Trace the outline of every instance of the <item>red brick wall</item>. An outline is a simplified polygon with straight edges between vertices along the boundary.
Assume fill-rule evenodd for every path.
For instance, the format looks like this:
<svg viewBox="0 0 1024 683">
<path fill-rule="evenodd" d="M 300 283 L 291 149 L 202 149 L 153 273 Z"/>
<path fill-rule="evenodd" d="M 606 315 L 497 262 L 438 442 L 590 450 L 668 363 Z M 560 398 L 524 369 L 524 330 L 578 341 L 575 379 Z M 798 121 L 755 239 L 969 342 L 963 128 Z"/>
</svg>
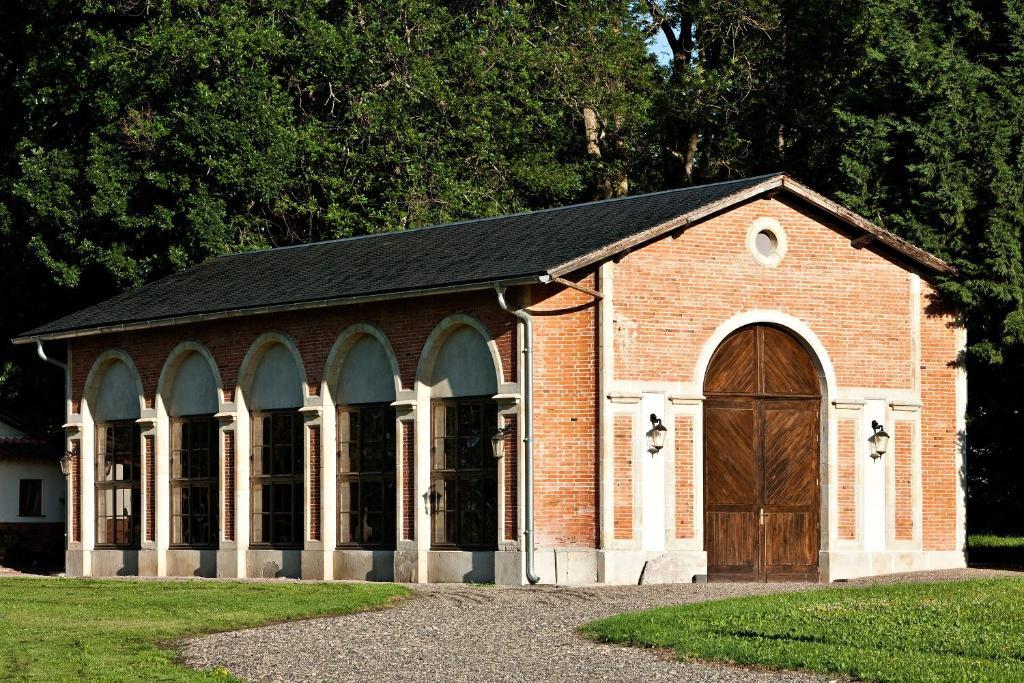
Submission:
<svg viewBox="0 0 1024 683">
<path fill-rule="evenodd" d="M 81 474 L 80 439 L 71 440 L 71 470 L 70 474 L 71 482 L 71 499 L 70 503 L 71 515 L 71 542 L 81 542 Z"/>
<path fill-rule="evenodd" d="M 154 540 L 154 525 L 156 501 L 155 486 L 154 441 L 153 435 L 144 435 L 144 442 L 145 445 L 144 452 L 146 467 L 145 490 L 146 511 L 144 541 L 150 541 Z"/>
<path fill-rule="evenodd" d="M 694 454 L 693 443 L 694 435 L 693 418 L 689 416 L 678 416 L 675 421 L 675 536 L 679 539 L 689 539 L 694 537 L 694 512 L 693 508 L 694 494 L 693 474 L 694 470 Z"/>
<path fill-rule="evenodd" d="M 310 539 L 316 541 L 321 540 L 321 530 L 320 526 L 321 518 L 321 456 L 321 437 L 319 425 L 310 425 L 309 430 L 309 464 L 310 486 L 309 515 Z"/>
<path fill-rule="evenodd" d="M 633 420 L 631 415 L 615 415 L 613 423 L 613 465 L 614 487 L 613 522 L 615 540 L 631 539 L 633 535 L 633 447 L 632 438 Z"/>
<path fill-rule="evenodd" d="M 552 284 L 533 287 L 534 343 L 535 525 L 537 546 L 597 547 L 598 539 L 598 459 L 597 302 L 590 294 Z M 596 286 L 595 277 L 591 275 L 578 281 L 592 288 Z"/>
<path fill-rule="evenodd" d="M 505 540 L 518 540 L 518 450 L 519 436 L 517 430 L 517 421 L 515 417 L 507 417 L 505 420 L 506 426 L 510 427 L 510 433 L 505 436 L 504 475 L 504 503 L 505 507 L 504 536 Z"/>
<path fill-rule="evenodd" d="M 923 543 L 925 550 L 954 550 L 956 545 L 956 504 L 959 473 L 956 467 L 956 452 L 958 447 L 956 385 L 957 334 L 953 327 L 954 317 L 950 311 L 936 301 L 933 288 L 926 284 L 922 284 L 921 353 L 921 386 L 922 398 L 921 421 L 921 451 L 923 506 Z"/>
<path fill-rule="evenodd" d="M 328 353 L 342 331 L 352 323 L 365 322 L 376 326 L 387 335 L 398 362 L 403 387 L 411 389 L 422 349 L 434 326 L 450 314 L 460 312 L 475 316 L 486 326 L 498 345 L 506 381 L 515 381 L 517 360 L 511 352 L 514 342 L 514 318 L 497 307 L 494 292 L 483 291 L 432 298 L 414 299 L 218 320 L 174 327 L 86 337 L 72 341 L 72 391 L 74 412 L 78 412 L 85 381 L 97 356 L 108 349 L 122 349 L 131 356 L 138 370 L 148 406 L 153 405 L 160 373 L 169 354 L 178 343 L 187 340 L 198 341 L 207 347 L 217 363 L 227 397 L 231 401 L 242 361 L 252 342 L 266 331 L 277 331 L 288 335 L 296 342 L 310 385 L 322 380 Z"/>
<path fill-rule="evenodd" d="M 857 535 L 856 490 L 857 450 L 857 439 L 858 421 L 853 419 L 843 419 L 838 421 L 838 451 L 837 456 L 838 470 L 837 474 L 838 484 L 837 498 L 838 504 L 837 516 L 838 528 L 838 538 L 845 540 L 855 540 Z"/>
<path fill-rule="evenodd" d="M 806 322 L 827 347 L 840 385 L 879 388 L 909 388 L 912 384 L 912 363 L 909 273 L 868 249 L 854 250 L 848 237 L 823 227 L 814 217 L 777 200 L 757 200 L 689 229 L 676 238 L 666 238 L 627 255 L 615 269 L 615 321 L 616 379 L 691 382 L 698 356 L 716 328 L 734 315 L 754 309 L 767 309 L 785 312 Z M 788 250 L 780 265 L 772 269 L 755 263 L 746 246 L 746 235 L 751 222 L 760 217 L 776 217 L 788 238 Z"/>
<path fill-rule="evenodd" d="M 840 387 L 914 390 L 914 322 L 910 270 L 871 248 L 854 249 L 847 229 L 785 198 L 755 200 L 680 233 L 631 252 L 616 265 L 614 313 L 616 380 L 692 382 L 699 355 L 717 327 L 737 314 L 757 309 L 779 311 L 804 321 L 827 349 Z M 956 338 L 951 311 L 932 301 L 933 288 L 922 280 L 924 308 L 921 318 L 922 475 L 925 549 L 953 549 L 956 540 L 957 450 L 955 380 Z M 761 217 L 776 218 L 787 235 L 788 251 L 776 269 L 755 263 L 746 246 L 746 234 L 753 221 Z M 855 538 L 854 439 L 849 426 L 840 425 L 839 520 L 841 538 Z"/>
<path fill-rule="evenodd" d="M 414 484 L 415 421 L 407 421 L 402 423 L 402 464 L 403 512 L 402 527 L 403 531 L 402 538 L 406 540 L 415 540 L 415 522 L 414 518 L 416 502 L 416 496 Z"/>
<path fill-rule="evenodd" d="M 235 537 L 235 446 L 234 431 L 224 431 L 224 478 L 225 482 L 224 489 L 224 514 L 223 527 L 225 540 L 233 541 Z"/>
<path fill-rule="evenodd" d="M 896 422 L 893 435 L 894 481 L 894 507 L 895 515 L 894 528 L 896 540 L 911 540 L 913 536 L 913 495 L 912 486 L 913 438 L 913 425 L 908 422 Z"/>
</svg>

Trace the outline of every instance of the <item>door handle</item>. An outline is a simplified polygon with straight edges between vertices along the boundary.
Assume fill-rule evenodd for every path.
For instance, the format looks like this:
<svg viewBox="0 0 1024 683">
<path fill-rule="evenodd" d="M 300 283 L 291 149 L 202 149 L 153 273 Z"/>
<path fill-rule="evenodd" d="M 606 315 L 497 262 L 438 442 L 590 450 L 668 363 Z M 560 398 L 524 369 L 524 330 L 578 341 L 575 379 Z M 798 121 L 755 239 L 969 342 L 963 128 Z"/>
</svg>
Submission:
<svg viewBox="0 0 1024 683">
<path fill-rule="evenodd" d="M 759 522 L 761 526 L 764 526 L 764 511 L 763 507 L 761 508 L 760 509 L 760 522 Z"/>
</svg>

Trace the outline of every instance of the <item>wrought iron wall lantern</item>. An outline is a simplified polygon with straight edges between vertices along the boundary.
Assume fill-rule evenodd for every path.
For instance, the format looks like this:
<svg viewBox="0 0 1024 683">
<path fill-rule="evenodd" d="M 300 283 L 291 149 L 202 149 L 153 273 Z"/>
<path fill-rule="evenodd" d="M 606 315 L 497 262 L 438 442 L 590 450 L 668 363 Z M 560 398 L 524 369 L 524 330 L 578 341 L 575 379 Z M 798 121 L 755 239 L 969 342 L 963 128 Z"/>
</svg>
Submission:
<svg viewBox="0 0 1024 683">
<path fill-rule="evenodd" d="M 505 445 L 505 437 L 512 432 L 512 425 L 510 424 L 504 427 L 499 429 L 491 438 L 492 454 L 495 459 L 500 459 L 504 457 Z"/>
<path fill-rule="evenodd" d="M 650 416 L 652 427 L 647 433 L 649 452 L 654 453 L 660 451 L 664 446 L 668 429 L 663 425 L 662 420 L 652 413 Z"/>
<path fill-rule="evenodd" d="M 876 460 L 881 457 L 886 453 L 890 437 L 881 424 L 873 420 L 871 426 L 874 432 L 873 436 L 869 439 L 872 443 L 873 450 L 871 454 L 872 459 Z"/>
<path fill-rule="evenodd" d="M 72 451 L 66 451 L 59 461 L 62 474 L 66 477 L 68 477 L 71 471 L 71 462 L 76 454 Z"/>
</svg>

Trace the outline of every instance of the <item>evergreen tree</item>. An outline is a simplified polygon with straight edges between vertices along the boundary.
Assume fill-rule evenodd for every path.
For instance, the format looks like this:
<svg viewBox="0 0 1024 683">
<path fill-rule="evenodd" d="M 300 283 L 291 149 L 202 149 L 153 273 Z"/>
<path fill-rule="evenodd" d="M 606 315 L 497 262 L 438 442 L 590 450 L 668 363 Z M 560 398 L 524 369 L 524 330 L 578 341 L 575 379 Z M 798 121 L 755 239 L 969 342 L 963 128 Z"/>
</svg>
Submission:
<svg viewBox="0 0 1024 683">
<path fill-rule="evenodd" d="M 1020 255 L 1024 222 L 1024 86 L 1022 64 L 1024 33 L 1019 3 L 914 2 L 910 0 L 872 0 L 864 4 L 863 35 L 856 36 L 860 63 L 839 106 L 843 147 L 840 198 L 853 209 L 957 265 L 962 275 L 942 282 L 943 291 L 959 306 L 970 337 L 966 362 L 970 378 L 968 445 L 971 496 L 990 512 L 971 518 L 973 528 L 1011 519 L 1006 505 L 1014 505 L 1018 521 L 1024 506 L 1015 490 L 1024 471 L 1019 464 L 1020 409 L 1024 334 L 1024 266 Z"/>
</svg>

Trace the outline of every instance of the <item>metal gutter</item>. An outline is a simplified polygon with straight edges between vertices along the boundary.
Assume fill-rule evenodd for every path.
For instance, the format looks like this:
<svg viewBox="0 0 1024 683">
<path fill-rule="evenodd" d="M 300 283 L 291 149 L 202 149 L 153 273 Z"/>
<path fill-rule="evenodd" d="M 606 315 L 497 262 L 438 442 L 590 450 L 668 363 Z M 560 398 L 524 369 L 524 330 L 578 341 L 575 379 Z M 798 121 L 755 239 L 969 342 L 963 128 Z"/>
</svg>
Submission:
<svg viewBox="0 0 1024 683">
<path fill-rule="evenodd" d="M 528 312 L 523 309 L 511 309 L 505 298 L 506 283 L 493 283 L 499 306 L 505 311 L 515 316 L 523 323 L 524 335 L 521 391 L 523 403 L 522 415 L 524 438 L 524 510 L 525 526 L 524 533 L 525 555 L 525 573 L 529 584 L 537 584 L 541 578 L 534 572 L 534 517 L 533 464 L 533 396 L 532 391 L 533 369 L 532 351 L 533 335 L 532 318 Z"/>
</svg>

